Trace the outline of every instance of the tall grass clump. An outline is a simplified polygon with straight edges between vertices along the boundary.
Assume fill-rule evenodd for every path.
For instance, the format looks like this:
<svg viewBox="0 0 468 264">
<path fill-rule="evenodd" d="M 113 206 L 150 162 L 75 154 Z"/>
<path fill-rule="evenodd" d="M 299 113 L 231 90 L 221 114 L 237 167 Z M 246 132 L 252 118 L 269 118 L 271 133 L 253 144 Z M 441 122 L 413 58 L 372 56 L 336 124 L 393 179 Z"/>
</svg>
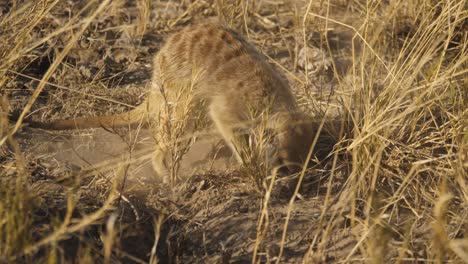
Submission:
<svg viewBox="0 0 468 264">
<path fill-rule="evenodd" d="M 351 56 L 352 64 L 346 77 L 336 74 L 340 84 L 339 92 L 343 95 L 343 106 L 351 118 L 353 134 L 345 146 L 345 152 L 350 155 L 350 173 L 341 191 L 342 195 L 337 204 L 347 204 L 348 209 L 341 209 L 355 229 L 356 244 L 343 260 L 347 262 L 359 260 L 374 263 L 380 263 L 388 261 L 419 261 L 435 259 L 440 263 L 454 259 L 466 259 L 466 253 L 460 253 L 461 245 L 468 246 L 467 241 L 459 238 L 466 236 L 468 198 L 466 157 L 467 131 L 467 50 L 468 41 L 466 33 L 466 1 L 453 0 L 449 1 L 391 1 L 387 3 L 364 1 L 351 6 L 360 14 L 360 19 L 349 24 L 330 18 L 330 3 L 324 3 L 325 15 L 312 12 L 305 14 L 332 27 L 345 27 L 353 32 Z M 322 250 L 328 237 L 332 236 L 338 219 L 325 220 L 329 213 L 324 208 L 314 238 L 304 260 L 313 262 L 311 256 Z M 398 254 L 388 249 L 391 238 L 405 241 Z M 432 227 L 431 232 L 422 234 L 408 228 L 415 225 Z M 414 242 L 422 237 L 434 243 L 423 243 Z M 351 93 L 351 99 L 345 97 Z"/>
<path fill-rule="evenodd" d="M 59 212 L 50 219 L 50 223 L 43 223 L 44 219 L 38 212 L 47 209 L 41 207 L 47 206 L 36 192 L 45 190 L 33 189 L 31 184 L 33 175 L 29 165 L 14 137 L 32 106 L 54 72 L 60 65 L 67 54 L 97 15 L 103 12 L 108 6 L 110 1 L 105 1 L 98 3 L 91 1 L 85 5 L 81 11 L 66 24 L 49 32 L 40 38 L 32 32 L 44 25 L 50 16 L 51 11 L 60 1 L 31 1 L 20 4 L 14 1 L 8 13 L 4 15 L 0 21 L 0 52 L 2 60 L 0 62 L 0 90 L 2 98 L 0 120 L 0 148 L 1 152 L 0 189 L 0 262 L 4 263 L 40 261 L 55 263 L 64 260 L 64 251 L 58 258 L 59 246 L 60 241 L 68 239 L 70 235 L 88 227 L 104 217 L 115 200 L 115 185 L 104 205 L 97 210 L 81 218 L 73 219 L 77 195 L 77 188 L 71 187 L 66 196 L 66 206 L 64 214 L 60 216 Z M 8 93 L 16 88 L 10 85 L 18 77 L 15 73 L 20 72 L 36 59 L 31 52 L 48 41 L 69 32 L 68 41 L 62 49 L 58 50 L 54 59 L 38 83 L 29 100 L 20 114 L 17 123 L 9 125 L 9 102 Z M 89 259 L 89 250 L 84 250 L 81 256 L 85 259 Z M 83 17 L 83 11 L 88 13 Z"/>
<path fill-rule="evenodd" d="M 5 145 L 9 145 L 9 149 L 5 146 L 0 149 L 3 153 L 10 152 L 15 157 L 6 159 L 2 158 L 2 168 L 0 172 L 0 261 L 5 261 L 21 252 L 22 249 L 29 245 L 32 237 L 31 230 L 33 220 L 31 216 L 31 211 L 35 210 L 33 200 L 35 195 L 30 195 L 28 188 L 28 172 L 26 168 L 26 163 L 17 143 L 11 136 L 8 136 L 8 119 L 6 113 L 8 113 L 7 100 L 6 94 L 2 99 L 2 114 L 0 117 L 0 126 L 1 128 L 0 135 L 7 137 Z"/>
<path fill-rule="evenodd" d="M 0 130 L 1 141 L 0 146 L 2 167 L 0 173 L 0 262 L 6 262 L 15 256 L 22 253 L 23 249 L 30 245 L 33 236 L 31 232 L 33 220 L 32 213 L 35 209 L 33 201 L 35 197 L 28 189 L 28 183 L 29 173 L 26 162 L 9 128 L 9 122 L 8 118 L 9 106 L 6 84 L 13 77 L 11 71 L 18 70 L 27 63 L 26 54 L 35 45 L 29 34 L 53 7 L 57 1 L 46 4 L 35 4 L 13 5 L 11 11 L 0 20 L 0 58 L 0 94 L 2 98 L 0 121 L 1 131 Z"/>
<path fill-rule="evenodd" d="M 350 110 L 355 125 L 352 143 L 347 148 L 352 157 L 352 171 L 346 183 L 354 198 L 352 204 L 354 214 L 364 216 L 366 229 L 361 235 L 362 240 L 382 240 L 376 233 L 390 223 L 397 223 L 402 214 L 406 214 L 407 220 L 420 221 L 421 215 L 430 214 L 427 208 L 433 207 L 437 200 L 451 192 L 462 205 L 468 204 L 466 161 L 463 153 L 466 149 L 467 92 L 466 87 L 467 44 L 466 31 L 466 1 L 447 1 L 392 1 L 383 9 L 376 3 L 368 1 L 360 9 L 366 18 L 356 33 L 354 41 L 361 42 L 362 49 L 354 54 L 349 85 L 355 96 L 346 108 Z M 411 21 L 408 31 L 401 33 L 401 24 L 378 23 L 378 21 L 401 21 L 405 19 Z M 380 247 L 383 252 L 370 251 L 369 258 L 381 259 L 386 247 Z M 446 232 L 448 241 L 462 234 Z M 463 206 L 452 208 L 466 216 Z M 439 249 L 434 245 L 426 247 L 428 253 Z M 421 221 L 441 221 L 441 217 Z M 458 225 L 466 227 L 467 223 L 462 221 Z M 387 36 L 400 31 L 399 36 Z M 441 185 L 447 186 L 442 192 Z M 450 215 L 447 209 L 446 218 Z"/>
</svg>

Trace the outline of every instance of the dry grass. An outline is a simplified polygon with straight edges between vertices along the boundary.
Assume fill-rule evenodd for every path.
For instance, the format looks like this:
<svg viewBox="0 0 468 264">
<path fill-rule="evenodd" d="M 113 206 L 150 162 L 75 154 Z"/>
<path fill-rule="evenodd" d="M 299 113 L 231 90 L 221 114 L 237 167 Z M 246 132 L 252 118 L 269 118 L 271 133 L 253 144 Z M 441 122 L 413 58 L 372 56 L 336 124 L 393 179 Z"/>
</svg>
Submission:
<svg viewBox="0 0 468 264">
<path fill-rule="evenodd" d="M 0 93 L 2 97 L 0 119 L 0 263 L 61 262 L 135 263 L 198 262 L 289 262 L 322 263 L 338 262 L 401 263 L 433 262 L 468 263 L 468 164 L 467 13 L 465 0 L 365 1 L 272 1 L 216 0 L 172 1 L 0 1 Z M 27 146 L 38 139 L 24 137 L 32 131 L 20 129 L 26 118 L 43 119 L 123 111 L 140 102 L 149 76 L 151 60 L 166 35 L 184 26 L 205 19 L 216 19 L 235 28 L 269 56 L 289 78 L 302 108 L 317 118 L 317 133 L 310 154 L 310 168 L 290 177 L 268 176 L 261 162 L 266 150 L 261 147 L 244 158 L 246 167 L 240 170 L 210 171 L 193 175 L 184 181 L 179 178 L 179 164 L 191 139 L 180 136 L 187 124 L 182 122 L 172 129 L 168 140 L 173 160 L 171 175 L 178 184 L 172 188 L 159 184 L 128 185 L 129 165 L 149 159 L 149 150 L 135 151 L 135 135 L 131 133 L 125 160 L 117 159 L 74 170 L 60 163 L 54 166 L 50 156 L 33 156 Z M 8 124 L 8 114 L 19 117 L 17 122 Z"/>
</svg>

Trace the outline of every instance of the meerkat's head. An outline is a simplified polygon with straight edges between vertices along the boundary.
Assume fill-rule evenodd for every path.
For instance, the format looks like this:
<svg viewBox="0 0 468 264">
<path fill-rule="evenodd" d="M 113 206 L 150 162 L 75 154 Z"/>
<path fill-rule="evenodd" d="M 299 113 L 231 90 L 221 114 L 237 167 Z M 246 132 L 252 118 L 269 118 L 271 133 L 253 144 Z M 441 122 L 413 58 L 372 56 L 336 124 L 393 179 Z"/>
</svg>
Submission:
<svg viewBox="0 0 468 264">
<path fill-rule="evenodd" d="M 271 155 L 270 159 L 270 164 L 271 168 L 280 167 L 279 171 L 283 174 L 289 174 L 301 171 L 305 163 L 315 135 L 315 130 L 312 122 L 309 117 L 301 114 L 300 116 L 288 121 L 278 132 L 275 139 L 274 151 L 270 151 Z"/>
</svg>

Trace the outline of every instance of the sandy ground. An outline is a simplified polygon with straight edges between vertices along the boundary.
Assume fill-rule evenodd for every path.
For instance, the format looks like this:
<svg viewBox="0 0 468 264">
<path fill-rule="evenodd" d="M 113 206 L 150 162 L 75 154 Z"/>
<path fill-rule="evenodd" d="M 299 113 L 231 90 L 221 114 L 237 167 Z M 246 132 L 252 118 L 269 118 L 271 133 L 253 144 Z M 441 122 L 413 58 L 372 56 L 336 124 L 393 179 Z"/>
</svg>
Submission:
<svg viewBox="0 0 468 264">
<path fill-rule="evenodd" d="M 147 209 L 141 212 L 142 202 L 149 208 L 157 209 L 161 207 L 160 194 L 168 195 L 173 216 L 164 224 L 163 238 L 170 244 L 162 244 L 160 258 L 166 262 L 174 262 L 173 255 L 175 250 L 178 261 L 219 263 L 229 259 L 241 263 L 249 261 L 256 246 L 261 253 L 259 257 L 265 260 L 273 260 L 279 253 L 284 220 L 288 211 L 288 202 L 292 187 L 277 188 L 269 206 L 270 217 L 263 242 L 259 246 L 255 244 L 258 234 L 258 220 L 261 214 L 260 205 L 261 197 L 238 172 L 232 171 L 237 166 L 228 148 L 220 144 L 220 137 L 212 136 L 197 141 L 183 160 L 180 170 L 182 176 L 179 185 L 169 192 L 160 189 L 164 186 L 152 168 L 148 158 L 138 161 L 133 160 L 125 170 L 126 180 L 124 192 L 129 214 L 138 228 L 144 228 L 139 224 Z M 40 165 L 46 167 L 49 175 L 61 175 L 66 172 L 79 174 L 92 168 L 99 177 L 112 180 L 120 167 L 114 164 L 127 154 L 130 145 L 125 137 L 130 131 L 109 132 L 103 129 L 93 129 L 75 132 L 53 132 L 25 127 L 19 134 L 18 139 L 29 160 L 40 160 Z M 301 189 L 301 199 L 297 201 L 292 211 L 285 243 L 284 256 L 291 264 L 299 261 L 309 249 L 309 243 L 314 237 L 314 227 L 318 222 L 323 208 L 324 190 L 320 187 L 326 182 L 318 183 L 315 178 Z M 353 248 L 356 242 L 350 229 L 346 227 L 346 221 L 340 220 L 339 232 L 332 235 L 322 247 L 318 261 L 331 261 L 342 257 Z M 148 234 L 143 234 L 133 230 L 140 237 L 126 236 L 122 241 L 122 249 L 134 256 L 143 257 L 137 251 L 148 250 L 152 242 Z M 133 149 L 133 158 L 150 156 L 153 142 L 147 130 L 143 130 L 137 137 Z M 43 192 L 60 189 L 49 181 L 37 181 L 35 186 Z M 147 241 L 145 245 L 136 245 L 134 239 Z M 103 169 L 108 162 L 114 165 L 108 170 Z M 171 243 L 175 243 L 176 248 L 167 248 Z M 341 215 L 346 212 L 335 211 Z M 91 185 L 99 184 L 99 180 Z"/>
<path fill-rule="evenodd" d="M 127 170 L 129 183 L 160 182 L 162 178 L 153 170 L 151 162 L 152 149 L 154 149 L 154 142 L 149 131 L 144 129 L 138 132 L 132 131 L 110 131 L 100 128 L 81 131 L 55 132 L 38 129 L 24 128 L 28 131 L 19 134 L 19 138 L 23 143 L 23 151 L 28 154 L 28 158 L 33 160 L 45 157 L 59 167 L 64 166 L 72 170 L 76 170 L 99 167 L 105 164 L 115 164 L 130 159 L 130 165 Z M 214 171 L 225 170 L 236 165 L 234 158 L 219 136 L 213 135 L 198 140 L 193 144 L 182 160 L 179 171 L 180 180 L 185 180 L 192 175 L 206 171 Z M 128 133 L 137 134 L 133 141 L 127 140 Z"/>
</svg>

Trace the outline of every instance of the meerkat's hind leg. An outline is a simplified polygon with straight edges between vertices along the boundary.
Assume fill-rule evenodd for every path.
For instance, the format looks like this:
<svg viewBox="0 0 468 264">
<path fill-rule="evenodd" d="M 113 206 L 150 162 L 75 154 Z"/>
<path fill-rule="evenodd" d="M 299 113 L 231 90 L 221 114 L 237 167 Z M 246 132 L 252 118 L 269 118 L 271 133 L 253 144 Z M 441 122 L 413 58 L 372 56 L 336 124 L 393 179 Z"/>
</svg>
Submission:
<svg viewBox="0 0 468 264">
<path fill-rule="evenodd" d="M 180 97 L 171 90 L 168 90 L 166 96 L 167 101 L 163 101 L 160 107 L 160 112 L 155 118 L 156 122 L 153 128 L 153 137 L 156 143 L 156 147 L 152 161 L 154 170 L 166 182 L 170 182 L 174 183 L 179 177 L 178 173 L 183 157 L 189 150 L 192 144 L 195 139 L 196 131 L 201 129 L 206 125 L 203 116 L 203 111 L 199 111 L 203 108 L 202 102 L 194 100 L 187 90 L 185 94 L 188 98 Z"/>
<path fill-rule="evenodd" d="M 156 149 L 152 158 L 152 164 L 153 168 L 159 177 L 161 177 L 164 183 L 168 183 L 169 181 L 170 174 L 169 169 L 167 165 L 166 158 L 167 155 L 165 151 L 160 148 L 156 147 Z"/>
</svg>

